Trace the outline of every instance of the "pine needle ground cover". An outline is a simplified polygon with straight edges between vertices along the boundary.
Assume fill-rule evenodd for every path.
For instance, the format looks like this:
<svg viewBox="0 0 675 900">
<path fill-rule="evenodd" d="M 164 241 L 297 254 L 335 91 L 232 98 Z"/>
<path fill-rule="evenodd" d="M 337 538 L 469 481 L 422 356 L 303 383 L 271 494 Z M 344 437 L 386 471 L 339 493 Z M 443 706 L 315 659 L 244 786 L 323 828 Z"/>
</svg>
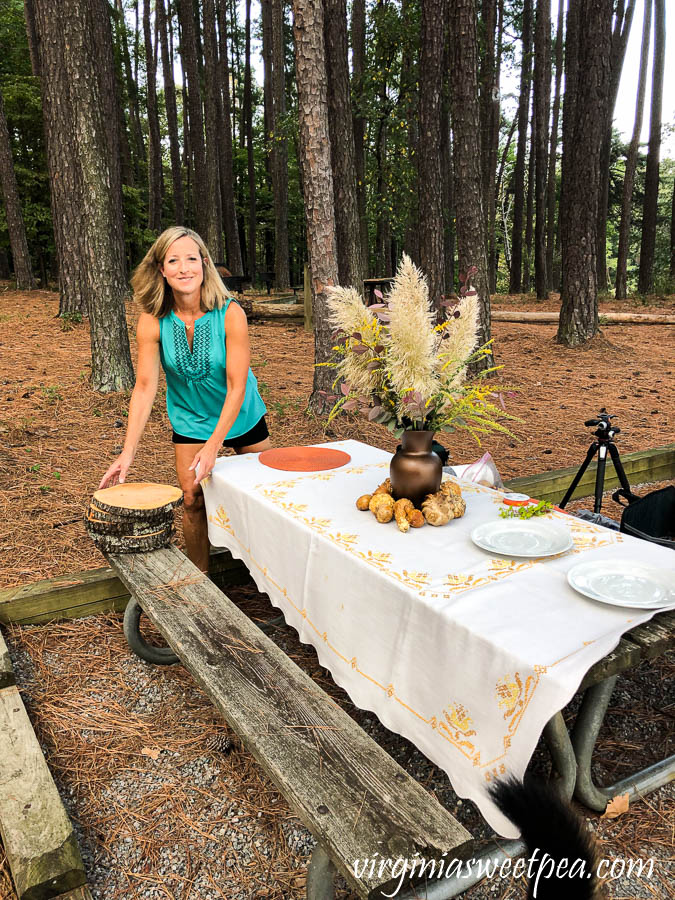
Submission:
<svg viewBox="0 0 675 900">
<path fill-rule="evenodd" d="M 229 731 L 182 668 L 154 669 L 138 661 L 126 648 L 119 617 L 101 616 L 52 626 L 15 628 L 8 635 L 21 689 L 48 761 L 75 824 L 96 898 L 302 898 L 311 839 L 236 740 L 230 756 L 221 749 Z M 58 320 L 58 295 L 47 292 L 24 294 L 4 289 L 0 317 L 0 563 L 2 586 L 20 585 L 105 564 L 83 531 L 82 517 L 94 488 L 123 441 L 127 397 L 95 395 L 88 386 L 89 340 L 87 323 Z M 670 444 L 675 398 L 672 327 L 632 326 L 605 329 L 605 338 L 586 351 L 566 351 L 553 342 L 556 327 L 499 323 L 493 327 L 499 360 L 522 391 L 509 401 L 508 410 L 524 420 L 516 429 L 520 442 L 498 435 L 485 442 L 505 479 L 581 463 L 591 438 L 582 422 L 604 406 L 619 416 L 621 453 Z M 328 431 L 303 411 L 312 384 L 313 338 L 296 325 L 254 322 L 251 326 L 252 364 L 266 403 L 273 442 L 278 446 L 354 437 L 393 451 L 396 441 L 385 428 L 359 418 L 337 417 Z M 637 668 L 619 682 L 597 753 L 597 778 L 612 781 L 671 752 L 675 660 L 671 656 Z M 607 856 L 657 856 L 653 881 L 617 881 L 610 890 L 612 898 L 672 897 L 673 786 L 657 793 L 615 821 L 588 816 Z M 444 776 L 406 742 L 382 728 L 372 716 L 353 707 L 290 628 L 276 629 L 275 640 L 477 836 L 483 824 L 472 806 L 457 799 Z M 131 477 L 174 483 L 173 452 L 162 396 L 158 398 Z M 270 606 L 251 584 L 229 592 L 252 616 L 268 617 Z M 454 434 L 446 440 L 456 462 L 474 460 L 479 453 L 469 435 Z M 0 899 L 13 896 L 0 850 Z M 506 298 L 507 308 L 542 309 L 532 299 Z M 520 885 L 502 886 L 496 894 L 506 899 L 526 896 Z M 468 900 L 497 896 L 484 884 L 467 893 Z M 547 753 L 540 751 L 534 765 L 546 772 Z M 129 307 L 132 341 L 136 314 Z M 652 311 L 674 308 L 671 299 Z M 606 306 L 627 311 L 626 303 Z"/>
</svg>

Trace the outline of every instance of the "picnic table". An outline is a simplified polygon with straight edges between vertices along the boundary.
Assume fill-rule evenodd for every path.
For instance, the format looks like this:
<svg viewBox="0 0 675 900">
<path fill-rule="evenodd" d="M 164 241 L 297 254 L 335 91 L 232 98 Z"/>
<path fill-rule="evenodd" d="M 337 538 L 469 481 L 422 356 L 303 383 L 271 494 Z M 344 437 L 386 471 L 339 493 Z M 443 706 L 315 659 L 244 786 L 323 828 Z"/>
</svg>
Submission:
<svg viewBox="0 0 675 900">
<path fill-rule="evenodd" d="M 273 286 L 275 275 L 274 271 L 266 271 L 262 272 L 257 272 L 257 281 L 262 284 L 266 285 L 267 294 L 270 295 L 272 286 Z"/>
<path fill-rule="evenodd" d="M 247 275 L 226 275 L 222 279 L 227 289 L 240 293 L 242 293 L 243 285 L 250 282 L 251 278 Z"/>
<path fill-rule="evenodd" d="M 368 292 L 367 305 L 370 305 L 374 303 L 378 300 L 375 295 L 375 290 L 378 289 L 384 291 L 391 287 L 394 281 L 394 277 L 377 277 L 364 279 L 364 290 Z"/>
<path fill-rule="evenodd" d="M 551 518 L 569 528 L 575 545 L 570 551 L 547 559 L 496 559 L 473 545 L 469 537 L 474 526 L 497 515 L 503 493 L 461 481 L 467 515 L 440 528 L 427 527 L 401 534 L 393 523 L 382 525 L 354 506 L 356 497 L 371 492 L 388 474 L 390 454 L 354 440 L 328 444 L 349 453 L 352 460 L 342 468 L 316 472 L 284 472 L 263 466 L 255 453 L 219 460 L 204 487 L 211 544 L 225 547 L 245 562 L 260 590 L 266 592 L 304 642 L 314 645 L 320 662 L 358 707 L 374 711 L 386 727 L 405 736 L 447 773 L 458 796 L 471 798 L 497 833 L 515 838 L 515 830 L 490 801 L 486 787 L 506 773 L 521 777 L 545 728 L 558 762 L 573 753 L 560 714 L 589 671 L 617 647 L 622 635 L 654 617 L 656 611 L 607 606 L 579 595 L 566 582 L 567 571 L 580 560 L 637 558 L 644 565 L 663 568 L 673 565 L 669 550 L 554 511 Z M 574 780 L 576 768 L 572 758 L 567 775 Z"/>
</svg>

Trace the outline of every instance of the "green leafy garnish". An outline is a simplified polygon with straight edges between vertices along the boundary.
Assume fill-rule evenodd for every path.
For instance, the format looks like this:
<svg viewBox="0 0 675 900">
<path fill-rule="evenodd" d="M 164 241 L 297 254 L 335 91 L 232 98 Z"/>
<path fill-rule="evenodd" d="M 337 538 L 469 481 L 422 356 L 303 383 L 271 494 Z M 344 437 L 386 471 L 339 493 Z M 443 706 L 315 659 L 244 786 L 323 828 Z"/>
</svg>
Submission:
<svg viewBox="0 0 675 900">
<path fill-rule="evenodd" d="M 499 516 L 506 519 L 511 518 L 529 519 L 531 517 L 544 515 L 550 512 L 553 508 L 553 504 L 547 501 L 540 501 L 535 505 L 529 504 L 525 506 L 517 507 L 510 506 L 499 511 Z"/>
</svg>

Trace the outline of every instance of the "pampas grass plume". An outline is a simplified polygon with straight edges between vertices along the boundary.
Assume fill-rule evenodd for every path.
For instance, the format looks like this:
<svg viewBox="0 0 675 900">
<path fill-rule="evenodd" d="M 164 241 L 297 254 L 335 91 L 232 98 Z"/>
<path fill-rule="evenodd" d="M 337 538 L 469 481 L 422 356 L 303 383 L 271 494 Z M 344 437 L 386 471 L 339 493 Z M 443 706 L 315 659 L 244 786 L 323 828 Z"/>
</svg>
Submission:
<svg viewBox="0 0 675 900">
<path fill-rule="evenodd" d="M 421 270 L 416 267 L 408 256 L 404 254 L 388 297 L 390 319 L 387 335 L 385 339 L 388 350 L 387 359 L 387 368 L 392 387 L 401 398 L 409 391 L 419 391 L 425 403 L 438 389 L 437 361 L 436 357 L 440 338 L 434 330 L 435 313 L 429 306 L 427 282 Z"/>
</svg>

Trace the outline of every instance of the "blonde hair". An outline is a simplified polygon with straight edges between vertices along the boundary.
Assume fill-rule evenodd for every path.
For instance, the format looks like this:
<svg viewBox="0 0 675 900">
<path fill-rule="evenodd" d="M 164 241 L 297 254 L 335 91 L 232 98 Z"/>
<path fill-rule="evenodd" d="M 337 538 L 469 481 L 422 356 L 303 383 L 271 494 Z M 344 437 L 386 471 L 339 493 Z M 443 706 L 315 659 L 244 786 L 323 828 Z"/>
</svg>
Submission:
<svg viewBox="0 0 675 900">
<path fill-rule="evenodd" d="M 201 305 L 206 310 L 219 309 L 230 295 L 217 271 L 207 248 L 202 239 L 194 230 L 181 226 L 173 226 L 166 229 L 154 242 L 132 275 L 131 282 L 135 299 L 144 311 L 149 313 L 157 318 L 161 318 L 168 314 L 174 305 L 173 294 L 160 269 L 169 248 L 175 241 L 183 237 L 189 237 L 196 243 L 203 261 L 203 282 L 201 288 Z"/>
</svg>

